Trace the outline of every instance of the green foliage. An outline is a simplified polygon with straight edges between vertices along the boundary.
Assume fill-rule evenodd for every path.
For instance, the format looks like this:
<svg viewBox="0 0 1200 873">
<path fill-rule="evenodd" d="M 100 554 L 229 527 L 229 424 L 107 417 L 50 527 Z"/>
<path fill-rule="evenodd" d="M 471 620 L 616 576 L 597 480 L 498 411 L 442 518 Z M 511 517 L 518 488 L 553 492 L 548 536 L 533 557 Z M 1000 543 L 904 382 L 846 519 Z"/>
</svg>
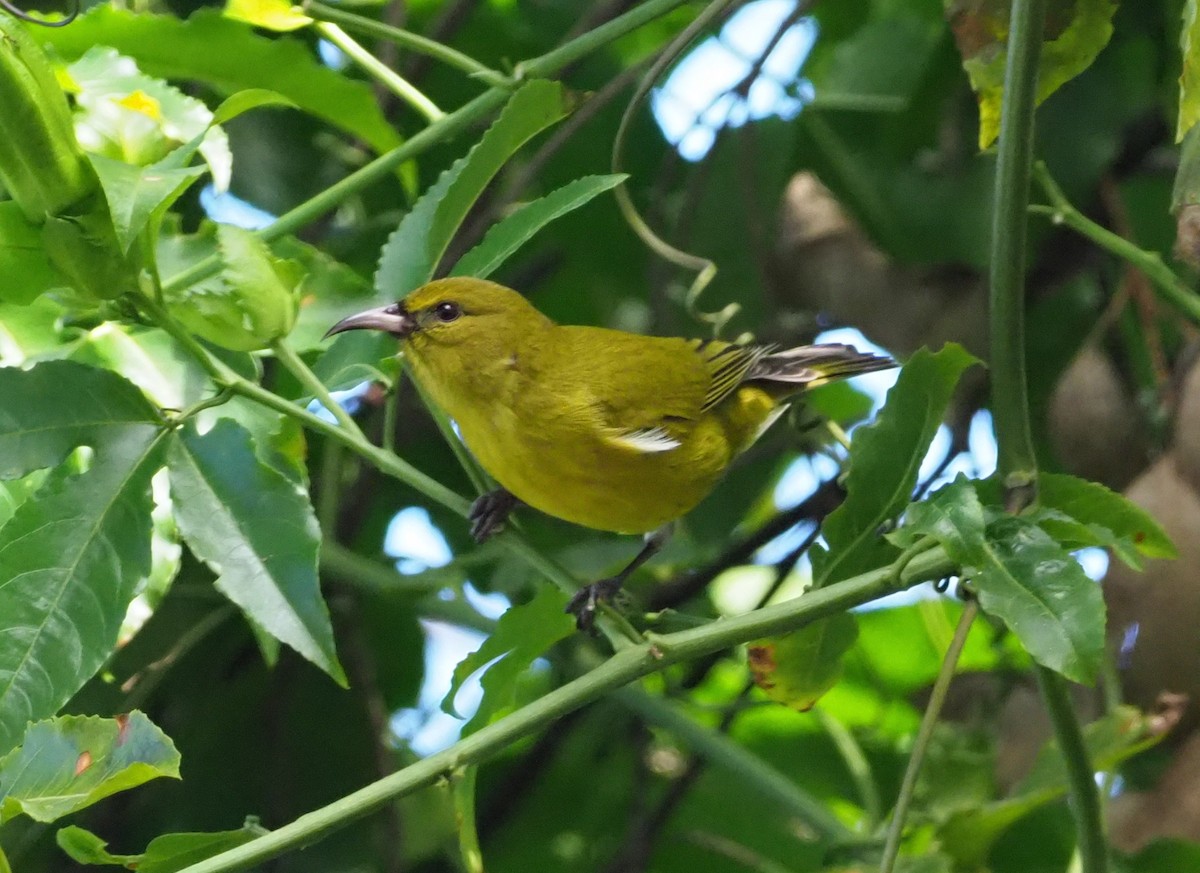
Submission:
<svg viewBox="0 0 1200 873">
<path fill-rule="evenodd" d="M 455 668 L 450 687 L 442 703 L 443 711 L 455 715 L 454 701 L 463 683 L 481 669 L 486 668 L 481 679 L 483 698 L 476 712 L 464 729 L 468 731 L 482 727 L 513 704 L 522 674 L 554 644 L 570 635 L 574 630 L 574 619 L 563 611 L 568 598 L 552 586 L 541 587 L 530 603 L 512 607 L 497 622 L 495 629 L 478 649 L 462 660 Z"/>
<path fill-rule="evenodd" d="M 173 743 L 141 712 L 136 711 L 114 719 L 77 716 L 65 716 L 33 722 L 25 732 L 19 747 L 0 760 L 0 823 L 22 814 L 40 822 L 51 822 L 87 807 L 112 794 L 129 789 L 159 777 L 179 778 L 179 755 Z"/>
<path fill-rule="evenodd" d="M 492 227 L 477 247 L 466 253 L 454 266 L 451 275 L 484 278 L 489 276 L 514 253 L 550 222 L 583 205 L 600 194 L 617 186 L 628 178 L 625 173 L 581 178 L 537 200 L 523 205 Z"/>
<path fill-rule="evenodd" d="M 996 0 L 975 5 L 947 0 L 947 7 L 967 72 L 980 104 L 980 148 L 988 148 L 998 137 L 1007 47 L 1009 6 Z M 1039 68 L 1037 101 L 1042 102 L 1068 81 L 1087 69 L 1108 42 L 1112 32 L 1112 19 L 1118 6 L 1111 0 L 1050 0 L 1049 26 L 1044 37 Z"/>
<path fill-rule="evenodd" d="M 821 528 L 829 549 L 817 547 L 813 552 L 813 579 L 818 587 L 889 562 L 897 554 L 876 532 L 896 518 L 910 500 L 917 483 L 917 473 L 943 417 L 953 391 L 963 372 L 977 361 L 959 346 L 949 345 L 938 352 L 918 351 L 906 364 L 875 422 L 861 429 L 853 442 L 846 479 L 847 498 L 826 520 Z"/>
<path fill-rule="evenodd" d="M 320 593 L 316 569 L 320 532 L 311 507 L 292 482 L 257 458 L 250 433 L 236 423 L 226 418 L 204 435 L 187 425 L 171 445 L 169 465 L 173 500 L 184 541 L 217 574 L 216 585 L 258 626 L 295 649 L 343 685 L 347 681 L 336 654 L 328 613 Z"/>
<path fill-rule="evenodd" d="M 256 35 L 248 24 L 223 17 L 217 10 L 199 9 L 185 20 L 173 16 L 137 13 L 107 5 L 97 6 L 69 28 L 35 31 L 35 37 L 51 44 L 63 58 L 78 58 L 94 45 L 107 46 L 135 60 L 146 74 L 164 79 L 203 81 L 224 94 L 251 88 L 269 89 L 286 97 L 303 110 L 325 120 L 382 152 L 396 146 L 401 139 L 384 119 L 367 86 L 354 81 L 321 64 L 303 45 L 292 39 L 270 39 Z"/>
<path fill-rule="evenodd" d="M 91 865 L 116 865 L 147 873 L 173 873 L 227 850 L 233 849 L 267 832 L 255 823 L 248 822 L 242 828 L 222 832 L 166 834 L 155 838 L 147 845 L 145 852 L 133 855 L 114 855 L 107 850 L 107 843 L 91 832 L 76 826 L 61 828 L 56 835 L 57 844 L 77 863 Z"/>
<path fill-rule="evenodd" d="M 382 300 L 392 301 L 403 297 L 432 278 L 454 235 L 481 194 L 507 160 L 528 140 L 566 115 L 570 108 L 568 93 L 558 84 L 543 80 L 536 80 L 528 83 L 515 92 L 499 116 L 469 153 L 446 170 L 406 215 L 383 248 L 374 281 L 377 294 Z"/>
<path fill-rule="evenodd" d="M 940 2 L 814 4 L 816 41 L 792 92 L 806 103 L 794 118 L 751 119 L 717 133 L 713 152 L 694 165 L 679 159 L 642 107 L 630 115 L 627 176 L 607 171 L 634 64 L 662 50 L 695 17 L 695 4 L 644 0 L 612 22 L 583 0 L 547 5 L 537 17 L 497 0 L 443 18 L 440 3 L 410 2 L 404 32 L 371 30 L 376 9 L 344 9 L 393 71 L 448 114 L 431 124 L 377 96 L 363 69 L 324 63 L 315 50 L 322 8 L 253 2 L 177 15 L 100 5 L 59 30 L 0 21 L 0 385 L 0 756 L 0 870 L 58 869 L 63 858 L 159 873 L 189 868 L 406 869 L 740 871 L 874 869 L 928 688 L 940 669 L 963 606 L 947 598 L 850 614 L 848 607 L 926 577 L 966 578 L 992 622 L 974 622 L 923 769 L 897 871 L 1049 871 L 1069 856 L 1064 754 L 1050 741 L 1023 777 L 1004 772 L 1012 714 L 1032 661 L 1089 681 L 1103 660 L 1104 602 L 1070 551 L 1100 545 L 1130 564 L 1176 556 L 1163 527 L 1113 489 L 1060 472 L 1049 427 L 1059 373 L 1089 343 L 1115 350 L 1136 423 L 1161 441 L 1169 432 L 1164 371 L 1187 337 L 1133 285 L 1107 300 L 1117 269 L 1034 245 L 1028 354 L 1035 442 L 1046 450 L 1032 506 L 1008 515 L 1001 480 L 960 477 L 926 497 L 918 473 L 938 428 L 971 412 L 951 396 L 974 358 L 945 338 L 981 348 L 994 162 L 971 144 L 992 137 L 1007 39 L 1007 4 L 952 5 L 949 25 Z M 668 335 L 706 332 L 678 277 L 644 249 L 606 194 L 622 183 L 663 238 L 721 265 L 704 307 L 741 306 L 735 327 L 764 342 L 799 343 L 831 323 L 856 325 L 907 362 L 877 422 L 855 430 L 846 473 L 785 518 L 771 495 L 783 471 L 820 441 L 801 433 L 815 414 L 848 425 L 868 416 L 870 400 L 853 385 L 830 385 L 758 443 L 636 582 L 671 608 L 628 619 L 645 636 L 576 637 L 559 590 L 609 572 L 631 544 L 518 511 L 509 532 L 477 549 L 458 516 L 472 483 L 397 371 L 394 338 L 350 333 L 325 349 L 324 331 L 345 313 L 392 301 L 438 274 L 490 276 L 518 287 L 555 319 Z M 1038 150 L 1070 198 L 1096 205 L 1156 283 L 1186 289 L 1156 253 L 1170 246 L 1169 187 L 1158 168 L 1170 145 L 1138 139 L 1175 92 L 1175 19 L 1153 4 L 1051 1 L 1041 83 Z M 425 726 L 447 624 L 488 633 L 449 680 L 446 713 L 467 678 L 482 673 L 483 701 L 448 752 L 423 759 L 409 745 Z M 453 553 L 448 565 L 401 575 L 383 552 L 390 521 L 405 506 L 426 506 Z M 1159 738 L 1157 724 L 1118 708 L 1087 728 L 1089 768 L 1114 770 Z M 196 183 L 206 175 L 283 218 L 256 232 L 204 219 Z M 1118 864 L 1138 873 L 1195 866 L 1191 844 L 1158 844 Z M 1187 2 L 1180 121 L 1194 113 L 1191 1 Z M 336 425 L 310 411 L 363 380 L 373 381 Z M 758 80 L 723 95 L 709 112 L 749 117 Z M 493 623 L 466 593 L 465 582 L 518 603 Z M 28 823 L 71 813 L 79 823 L 57 833 Z M 825 541 L 802 556 L 794 544 L 819 524 Z M 136 784 L 120 805 L 82 806 Z M 693 577 L 721 579 L 710 602 Z M 273 829 L 228 827 L 257 814 Z M 776 602 L 760 611 L 738 613 L 769 592 Z M 292 33 L 258 36 L 249 22 Z"/>
</svg>

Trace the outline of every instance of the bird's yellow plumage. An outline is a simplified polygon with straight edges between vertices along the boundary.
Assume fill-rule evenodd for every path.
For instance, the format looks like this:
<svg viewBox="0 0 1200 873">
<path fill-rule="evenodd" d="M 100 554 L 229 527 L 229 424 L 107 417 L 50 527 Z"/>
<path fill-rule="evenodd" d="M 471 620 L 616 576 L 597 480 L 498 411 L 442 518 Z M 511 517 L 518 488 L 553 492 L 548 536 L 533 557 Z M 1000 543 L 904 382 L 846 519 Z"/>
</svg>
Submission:
<svg viewBox="0 0 1200 873">
<path fill-rule="evenodd" d="M 757 438 L 791 396 L 823 382 L 894 365 L 891 359 L 862 354 L 845 345 L 815 345 L 780 351 L 768 347 L 642 336 L 603 328 L 556 325 L 513 290 L 479 279 L 451 278 L 428 283 L 398 303 L 346 318 L 330 332 L 367 327 L 389 331 L 403 341 L 405 359 L 414 377 L 442 410 L 457 422 L 466 445 L 481 464 L 512 496 L 548 514 L 593 528 L 632 534 L 657 529 L 688 512 L 711 490 L 733 459 Z"/>
</svg>

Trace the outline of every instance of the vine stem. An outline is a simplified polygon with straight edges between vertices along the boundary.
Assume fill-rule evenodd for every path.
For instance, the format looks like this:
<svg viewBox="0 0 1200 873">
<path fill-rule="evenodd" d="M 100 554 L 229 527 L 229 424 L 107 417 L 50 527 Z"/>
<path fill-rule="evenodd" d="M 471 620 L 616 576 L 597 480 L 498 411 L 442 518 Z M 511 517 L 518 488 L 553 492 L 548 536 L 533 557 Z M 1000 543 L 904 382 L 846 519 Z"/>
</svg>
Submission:
<svg viewBox="0 0 1200 873">
<path fill-rule="evenodd" d="M 1017 513 L 1035 497 L 1037 467 L 1031 434 L 1026 388 L 1024 327 L 1026 243 L 1038 68 L 1045 23 L 1045 0 L 1012 0 L 997 162 L 990 263 L 992 404 L 998 447 L 998 471 L 1006 488 L 1006 508 Z M 1047 711 L 1064 758 L 1083 873 L 1105 873 L 1108 865 L 1098 789 L 1063 677 L 1037 664 L 1035 669 Z"/>
<path fill-rule="evenodd" d="M 1053 178 L 1044 163 L 1038 162 L 1034 168 L 1034 175 L 1049 200 L 1051 205 L 1035 204 L 1028 206 L 1030 213 L 1047 216 L 1051 222 L 1069 227 L 1114 255 L 1124 259 L 1140 271 L 1150 282 L 1151 286 L 1165 302 L 1177 309 L 1194 324 L 1200 325 L 1200 296 L 1185 284 L 1157 253 L 1142 249 L 1129 240 L 1090 220 L 1071 204 Z"/>
<path fill-rule="evenodd" d="M 426 95 L 382 62 L 350 36 L 337 24 L 327 21 L 318 21 L 315 26 L 319 34 L 338 48 L 391 91 L 423 116 L 430 123 L 439 121 L 446 116 Z"/>
<path fill-rule="evenodd" d="M 511 87 L 507 83 L 494 87 L 424 129 L 399 146 L 389 151 L 282 215 L 270 225 L 256 233 L 266 242 L 293 233 L 336 207 L 351 196 L 374 185 L 401 165 L 429 149 L 454 137 L 497 109 L 507 100 Z M 647 0 L 614 19 L 541 56 L 518 64 L 513 81 L 549 76 L 613 41 L 685 4 L 688 0 Z M 165 281 L 163 289 L 166 294 L 185 288 L 219 272 L 221 265 L 220 257 L 215 255 L 201 260 Z"/>
<path fill-rule="evenodd" d="M 918 775 L 943 706 L 971 627 L 979 609 L 977 601 L 971 598 L 966 603 L 932 689 L 908 762 L 891 821 L 888 828 L 879 873 L 892 873 L 898 856 L 904 825 L 916 785 Z"/>
<path fill-rule="evenodd" d="M 492 86 L 509 87 L 510 81 L 503 74 L 484 65 L 469 56 L 446 45 L 416 33 L 400 28 L 314 0 L 308 0 L 300 5 L 305 13 L 316 19 L 336 24 L 350 31 L 389 41 L 397 45 L 438 60 Z"/>
<path fill-rule="evenodd" d="M 399 797 L 444 778 L 463 767 L 486 760 L 522 738 L 531 735 L 558 718 L 637 679 L 680 662 L 709 654 L 761 637 L 785 633 L 894 591 L 957 572 L 953 563 L 940 548 L 919 555 L 904 568 L 898 581 L 895 566 L 883 567 L 755 611 L 652 639 L 620 650 L 600 666 L 468 736 L 442 752 L 434 754 L 250 842 L 188 867 L 182 873 L 224 873 L 260 864 L 287 851 L 312 842 Z"/>
</svg>

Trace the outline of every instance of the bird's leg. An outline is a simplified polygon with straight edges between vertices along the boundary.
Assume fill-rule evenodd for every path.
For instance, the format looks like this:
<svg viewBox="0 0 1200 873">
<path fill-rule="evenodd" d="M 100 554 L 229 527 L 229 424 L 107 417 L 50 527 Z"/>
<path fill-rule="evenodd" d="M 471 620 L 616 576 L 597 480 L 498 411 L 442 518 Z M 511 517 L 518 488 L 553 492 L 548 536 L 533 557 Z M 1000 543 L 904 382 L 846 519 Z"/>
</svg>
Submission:
<svg viewBox="0 0 1200 873">
<path fill-rule="evenodd" d="M 646 535 L 642 548 L 632 561 L 617 574 L 590 584 L 580 589 L 567 604 L 564 611 L 575 616 L 577 629 L 589 632 L 593 627 L 598 604 L 603 601 L 610 600 L 621 588 L 628 577 L 662 549 L 673 532 L 673 522 L 668 524 Z"/>
<path fill-rule="evenodd" d="M 471 506 L 468 517 L 471 524 L 471 534 L 476 543 L 482 543 L 504 529 L 508 517 L 516 507 L 523 505 L 521 501 L 504 488 L 498 488 L 477 498 Z"/>
</svg>

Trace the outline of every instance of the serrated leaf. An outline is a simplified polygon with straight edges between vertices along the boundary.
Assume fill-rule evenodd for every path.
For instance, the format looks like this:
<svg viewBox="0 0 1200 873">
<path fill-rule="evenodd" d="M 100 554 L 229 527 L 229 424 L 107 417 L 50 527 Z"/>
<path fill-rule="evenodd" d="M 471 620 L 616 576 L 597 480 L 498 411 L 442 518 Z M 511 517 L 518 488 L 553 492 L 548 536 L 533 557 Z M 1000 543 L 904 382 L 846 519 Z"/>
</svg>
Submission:
<svg viewBox="0 0 1200 873">
<path fill-rule="evenodd" d="M 980 149 L 987 149 L 998 136 L 1006 59 L 1010 4 L 1005 0 L 955 0 L 947 4 L 947 18 L 950 22 L 967 73 L 978 99 L 980 115 Z M 1036 101 L 1039 105 L 1065 83 L 1086 70 L 1108 42 L 1112 32 L 1112 20 L 1117 4 L 1111 0 L 1050 0 L 1047 4 L 1046 27 L 1040 55 Z"/>
<path fill-rule="evenodd" d="M 112 719 L 92 716 L 62 716 L 33 723 L 21 738 L 21 745 L 0 761 L 0 824 L 22 813 L 40 822 L 50 822 L 87 807 L 104 798 L 160 777 L 179 778 L 179 754 L 171 740 L 139 710 Z"/>
<path fill-rule="evenodd" d="M 257 458 L 249 431 L 230 419 L 222 419 L 207 433 L 201 436 L 191 423 L 182 428 L 172 442 L 169 457 L 171 487 L 181 533 L 193 552 L 217 573 L 217 587 L 270 634 L 291 647 L 345 686 L 346 678 L 336 654 L 328 611 L 320 592 L 316 568 L 320 533 L 308 496 L 296 484 Z"/>
<path fill-rule="evenodd" d="M 748 645 L 750 669 L 755 682 L 772 700 L 800 711 L 807 711 L 836 684 L 842 673 L 842 657 L 854 644 L 858 635 L 857 623 L 850 613 L 841 613 L 785 635 L 756 641 Z"/>
<path fill-rule="evenodd" d="M 35 38 L 52 44 L 62 57 L 76 58 L 94 45 L 106 45 L 135 60 L 147 74 L 173 80 L 199 80 L 227 93 L 248 88 L 268 89 L 283 95 L 305 111 L 366 142 L 378 153 L 396 147 L 401 139 L 383 116 L 368 83 L 353 80 L 320 63 L 306 45 L 292 38 L 266 38 L 255 33 L 250 25 L 223 16 L 217 9 L 199 9 L 184 20 L 170 14 L 158 15 L 137 13 L 106 4 L 94 8 L 64 29 L 36 28 Z"/>
<path fill-rule="evenodd" d="M 107 851 L 107 842 L 91 832 L 77 826 L 70 826 L 60 829 L 56 835 L 56 842 L 76 863 L 94 865 L 119 865 L 145 873 L 174 873 L 222 852 L 235 848 L 269 832 L 251 821 L 241 828 L 227 831 L 165 834 L 154 838 L 142 854 L 118 855 Z"/>
<path fill-rule="evenodd" d="M 5 277 L 0 287 L 0 300 L 19 305 L 28 304 L 48 290 L 66 285 L 66 281 L 49 262 L 41 238 L 41 229 L 27 220 L 16 201 L 0 201 L 0 275 Z"/>
<path fill-rule="evenodd" d="M 529 139 L 566 115 L 570 109 L 566 90 L 557 83 L 546 80 L 532 80 L 514 92 L 496 120 L 464 158 L 455 161 L 421 197 L 410 212 L 406 214 L 383 248 L 374 284 L 379 299 L 397 300 L 431 279 L 452 239 L 471 208 L 503 164 Z"/>
<path fill-rule="evenodd" d="M 160 423 L 157 411 L 135 387 L 115 373 L 67 361 L 46 361 L 28 370 L 0 368 L 0 448 L 0 479 L 19 478 L 36 469 L 58 466 L 76 447 L 83 445 L 96 446 L 121 442 L 129 435 Z M 53 402 L 54 398 L 69 398 L 70 402 Z"/>
<path fill-rule="evenodd" d="M 939 489 L 923 501 L 913 504 L 906 512 L 904 527 L 900 530 L 934 538 L 942 546 L 953 561 L 960 565 L 977 564 L 982 560 L 985 547 L 986 520 L 984 509 L 972 482 L 960 474 L 953 482 Z"/>
<path fill-rule="evenodd" d="M 126 252 L 154 215 L 163 211 L 173 203 L 207 170 L 203 167 L 164 168 L 158 163 L 142 167 L 97 154 L 90 154 L 89 157 L 103 187 L 121 251 Z"/>
<path fill-rule="evenodd" d="M 451 271 L 451 275 L 486 278 L 542 228 L 556 219 L 582 206 L 600 194 L 615 187 L 629 177 L 625 174 L 588 176 L 578 179 L 541 198 L 523 205 L 490 228 L 481 242 L 462 257 Z"/>
<path fill-rule="evenodd" d="M 57 711 L 112 654 L 123 618 L 139 581 L 151 573 L 151 478 L 162 462 L 164 439 L 156 426 L 146 425 L 124 429 L 119 440 L 99 444 L 88 472 L 73 476 L 67 466 L 56 467 L 36 494 L 22 503 L 0 531 L 0 680 L 0 752 L 7 752 L 19 739 L 28 721 L 47 717 Z"/>
<path fill-rule="evenodd" d="M 1008 516 L 1000 518 L 989 526 L 987 545 L 978 565 L 965 566 L 963 574 L 973 582 L 982 609 L 1003 621 L 1038 662 L 1076 682 L 1087 684 L 1093 682 L 1104 652 L 1105 605 L 1098 584 L 1088 578 L 1079 565 L 1063 547 L 1029 519 Z"/>
<path fill-rule="evenodd" d="M 480 669 L 494 661 L 482 677 L 483 697 L 479 709 L 463 731 L 468 733 L 489 723 L 493 715 L 501 711 L 512 703 L 520 675 L 553 644 L 575 632 L 574 619 L 564 611 L 566 600 L 565 594 L 550 586 L 541 586 L 533 599 L 526 604 L 510 607 L 499 620 L 494 631 L 477 650 L 466 657 L 455 667 L 450 689 L 442 702 L 442 710 L 458 717 L 454 707 L 454 700 L 463 683 Z"/>
<path fill-rule="evenodd" d="M 899 515 L 911 499 L 921 463 L 943 419 L 945 409 L 962 373 L 978 361 L 957 344 L 948 344 L 936 354 L 922 348 L 907 361 L 874 423 L 856 430 L 851 447 L 846 482 L 847 499 L 827 517 L 821 529 L 829 550 L 816 547 L 812 550 L 814 588 L 886 564 L 896 551 L 876 531 Z"/>
<path fill-rule="evenodd" d="M 1110 533 L 1115 540 L 1127 542 L 1130 547 L 1146 557 L 1172 559 L 1178 555 L 1174 545 L 1160 525 L 1149 513 L 1126 498 L 1101 484 L 1065 474 L 1040 473 L 1038 479 L 1038 506 L 1057 510 L 1088 527 L 1095 527 Z"/>
</svg>

